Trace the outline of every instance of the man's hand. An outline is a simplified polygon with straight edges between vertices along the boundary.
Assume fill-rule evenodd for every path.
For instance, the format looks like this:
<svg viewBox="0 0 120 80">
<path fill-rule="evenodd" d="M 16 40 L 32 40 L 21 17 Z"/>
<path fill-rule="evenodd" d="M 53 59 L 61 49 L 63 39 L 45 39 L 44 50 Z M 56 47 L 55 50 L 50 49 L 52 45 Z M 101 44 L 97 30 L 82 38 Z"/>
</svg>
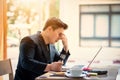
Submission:
<svg viewBox="0 0 120 80">
<path fill-rule="evenodd" d="M 63 63 L 60 61 L 56 62 L 53 62 L 51 65 L 51 70 L 54 71 L 62 71 L 62 67 Z"/>
<path fill-rule="evenodd" d="M 64 64 L 60 61 L 56 62 L 54 62 L 50 64 L 47 64 L 45 71 L 62 71 L 62 66 Z"/>
</svg>

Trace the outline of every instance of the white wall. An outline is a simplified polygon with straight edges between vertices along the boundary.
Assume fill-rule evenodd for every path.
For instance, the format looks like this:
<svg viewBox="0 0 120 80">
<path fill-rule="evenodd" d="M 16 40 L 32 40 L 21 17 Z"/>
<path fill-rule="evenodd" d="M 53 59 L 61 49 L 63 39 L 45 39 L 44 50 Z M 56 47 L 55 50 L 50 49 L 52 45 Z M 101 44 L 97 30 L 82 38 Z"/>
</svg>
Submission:
<svg viewBox="0 0 120 80">
<path fill-rule="evenodd" d="M 59 0 L 61 1 L 60 4 L 60 17 L 63 21 L 67 23 L 69 27 L 68 26 L 68 30 L 66 30 L 67 38 L 68 36 L 69 47 L 72 52 L 73 48 L 80 46 L 79 45 L 78 42 L 79 44 L 79 37 L 78 39 L 79 35 L 79 3 L 78 5 L 79 0 Z"/>
<path fill-rule="evenodd" d="M 68 35 L 69 48 L 72 53 L 78 53 L 79 49 L 80 51 L 79 42 L 79 5 L 82 4 L 102 4 L 117 3 L 115 4 L 120 3 L 120 0 L 60 0 L 60 17 L 63 21 L 67 23 L 69 27 L 67 31 L 66 30 L 67 37 Z"/>
</svg>

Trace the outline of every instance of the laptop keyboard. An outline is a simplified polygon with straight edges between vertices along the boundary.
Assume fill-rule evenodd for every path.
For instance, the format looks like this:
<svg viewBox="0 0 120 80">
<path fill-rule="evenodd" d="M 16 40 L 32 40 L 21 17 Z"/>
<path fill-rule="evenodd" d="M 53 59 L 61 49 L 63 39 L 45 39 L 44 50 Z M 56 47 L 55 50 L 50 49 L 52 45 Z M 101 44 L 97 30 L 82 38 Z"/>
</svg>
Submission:
<svg viewBox="0 0 120 80">
<path fill-rule="evenodd" d="M 116 80 L 120 80 L 120 67 L 118 70 L 118 74 L 117 75 Z"/>
</svg>

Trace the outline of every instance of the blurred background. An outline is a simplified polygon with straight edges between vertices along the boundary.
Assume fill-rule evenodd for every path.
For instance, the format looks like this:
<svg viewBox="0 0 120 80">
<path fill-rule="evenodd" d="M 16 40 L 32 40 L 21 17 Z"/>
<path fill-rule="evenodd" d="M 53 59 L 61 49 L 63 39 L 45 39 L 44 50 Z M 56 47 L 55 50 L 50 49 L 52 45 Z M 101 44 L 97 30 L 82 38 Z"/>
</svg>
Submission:
<svg viewBox="0 0 120 80">
<path fill-rule="evenodd" d="M 7 8 L 7 22 L 8 26 L 7 31 L 7 57 L 12 59 L 13 68 L 15 72 L 15 70 L 18 58 L 19 52 L 19 43 L 24 36 L 31 35 L 37 32 L 38 31 L 42 31 L 42 29 L 46 20 L 50 17 L 57 17 L 68 24 L 69 28 L 66 30 L 65 34 L 68 36 L 69 48 L 71 55 L 68 61 L 68 65 L 75 64 L 82 64 L 87 65 L 91 60 L 99 48 L 100 47 L 102 46 L 103 48 L 102 50 L 95 60 L 93 66 L 96 65 L 111 65 L 120 66 L 120 0 L 6 0 Z M 60 40 L 57 44 L 56 42 L 56 48 L 60 51 L 62 47 Z"/>
</svg>

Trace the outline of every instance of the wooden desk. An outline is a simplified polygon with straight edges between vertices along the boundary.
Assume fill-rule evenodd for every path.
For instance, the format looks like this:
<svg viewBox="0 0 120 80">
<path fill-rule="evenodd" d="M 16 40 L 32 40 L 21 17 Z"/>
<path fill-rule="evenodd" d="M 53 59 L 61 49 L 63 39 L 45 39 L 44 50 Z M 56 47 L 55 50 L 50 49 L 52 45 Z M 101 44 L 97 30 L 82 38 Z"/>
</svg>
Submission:
<svg viewBox="0 0 120 80">
<path fill-rule="evenodd" d="M 80 78 L 71 78 L 64 76 L 66 75 L 58 76 L 52 76 L 50 75 L 54 72 L 49 72 L 43 75 L 36 78 L 35 80 L 116 80 L 116 77 L 118 72 L 118 68 L 116 67 L 112 67 L 110 66 L 106 68 L 99 68 L 102 69 L 108 70 L 108 71 L 107 75 L 100 75 L 88 77 Z"/>
</svg>

